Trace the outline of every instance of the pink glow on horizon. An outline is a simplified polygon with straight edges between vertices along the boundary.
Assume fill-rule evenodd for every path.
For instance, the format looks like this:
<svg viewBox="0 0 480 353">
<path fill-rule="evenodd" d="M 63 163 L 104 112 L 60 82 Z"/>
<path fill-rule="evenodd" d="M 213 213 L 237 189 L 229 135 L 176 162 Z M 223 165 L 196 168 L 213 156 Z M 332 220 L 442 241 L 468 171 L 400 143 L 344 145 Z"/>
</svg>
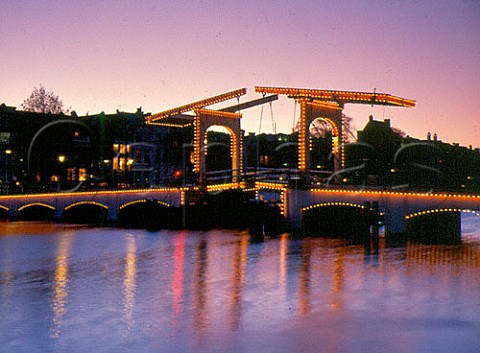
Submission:
<svg viewBox="0 0 480 353">
<path fill-rule="evenodd" d="M 392 125 L 415 137 L 425 138 L 428 131 L 437 133 L 441 140 L 480 147 L 479 103 L 480 81 L 480 5 L 475 1 L 401 1 L 396 2 L 366 1 L 304 1 L 296 3 L 285 1 L 246 1 L 242 2 L 188 1 L 184 2 L 156 1 L 84 1 L 81 5 L 52 0 L 39 2 L 2 0 L 2 20 L 0 24 L 0 103 L 19 107 L 34 87 L 41 83 L 61 97 L 66 105 L 80 114 L 119 110 L 134 111 L 141 105 L 144 111 L 153 113 L 246 86 L 250 91 L 241 101 L 258 98 L 252 89 L 256 85 L 283 86 L 362 91 L 377 91 L 417 100 L 417 108 L 411 109 L 347 105 L 346 114 L 354 117 L 356 128 L 362 129 L 371 113 L 377 119 L 392 118 Z M 290 132 L 293 124 L 294 103 L 286 98 L 273 104 L 277 132 Z M 242 127 L 248 131 L 259 132 L 260 109 L 245 110 Z M 264 109 L 262 132 L 272 132 L 268 104 Z"/>
</svg>

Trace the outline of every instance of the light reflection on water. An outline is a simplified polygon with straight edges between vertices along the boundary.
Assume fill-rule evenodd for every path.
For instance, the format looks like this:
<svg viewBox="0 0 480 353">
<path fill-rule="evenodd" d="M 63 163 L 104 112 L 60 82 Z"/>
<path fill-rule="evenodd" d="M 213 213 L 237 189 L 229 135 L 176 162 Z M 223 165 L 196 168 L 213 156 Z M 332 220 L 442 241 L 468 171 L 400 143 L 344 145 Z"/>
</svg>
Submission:
<svg viewBox="0 0 480 353">
<path fill-rule="evenodd" d="M 125 316 L 129 329 L 133 324 L 132 313 L 134 309 L 135 305 L 136 279 L 136 247 L 135 236 L 132 234 L 127 234 L 126 245 L 125 273 L 124 276 L 124 304 Z"/>
<path fill-rule="evenodd" d="M 53 336 L 58 337 L 61 333 L 63 322 L 63 317 L 65 313 L 68 294 L 67 284 L 68 286 L 68 259 L 72 236 L 70 232 L 59 234 L 58 246 L 56 251 L 54 277 L 53 292 L 51 303 L 53 314 Z"/>
<path fill-rule="evenodd" d="M 480 345 L 480 242 L 474 240 L 477 229 L 470 224 L 468 242 L 457 246 L 409 245 L 401 248 L 386 248 L 382 240 L 377 251 L 339 240 L 315 238 L 294 241 L 285 234 L 262 243 L 251 243 L 248 234 L 240 232 L 212 231 L 205 232 L 165 231 L 153 233 L 137 230 L 83 228 L 57 225 L 12 223 L 0 225 L 3 234 L 0 238 L 0 352 L 132 352 L 396 352 L 477 352 Z"/>
</svg>

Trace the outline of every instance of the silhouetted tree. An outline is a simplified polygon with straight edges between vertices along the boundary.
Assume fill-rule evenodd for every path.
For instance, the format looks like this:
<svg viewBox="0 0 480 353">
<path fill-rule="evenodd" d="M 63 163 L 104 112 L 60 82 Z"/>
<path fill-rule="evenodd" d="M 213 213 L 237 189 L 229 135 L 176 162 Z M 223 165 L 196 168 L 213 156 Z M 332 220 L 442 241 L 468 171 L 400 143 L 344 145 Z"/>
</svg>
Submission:
<svg viewBox="0 0 480 353">
<path fill-rule="evenodd" d="M 408 137 L 407 136 L 406 132 L 398 128 L 392 127 L 392 131 L 399 135 L 400 137 L 404 138 Z"/>
<path fill-rule="evenodd" d="M 62 113 L 68 113 L 68 109 L 65 109 L 62 100 L 56 95 L 52 91 L 46 90 L 40 83 L 40 87 L 34 87 L 33 91 L 29 97 L 23 102 L 21 106 L 23 110 L 27 111 L 45 113 L 59 114 Z"/>
<path fill-rule="evenodd" d="M 346 115 L 343 115 L 343 140 L 346 142 L 352 142 L 356 141 L 355 131 L 356 129 L 354 124 L 353 123 L 353 117 L 350 117 Z"/>
<path fill-rule="evenodd" d="M 321 138 L 325 137 L 327 133 L 331 133 L 332 129 L 331 125 L 324 120 L 320 119 L 315 119 L 309 127 L 309 132 L 312 136 L 317 138 Z M 357 139 L 354 134 L 355 127 L 353 124 L 353 118 L 345 115 L 341 118 L 343 119 L 342 129 L 343 137 L 344 142 L 353 142 Z M 298 132 L 300 127 L 300 122 L 298 121 L 292 130 L 292 132 Z"/>
<path fill-rule="evenodd" d="M 329 123 L 323 120 L 319 119 L 315 119 L 310 125 L 309 127 L 309 131 L 312 136 L 317 138 L 324 137 L 325 137 L 327 133 L 331 133 L 332 129 L 332 128 Z"/>
</svg>

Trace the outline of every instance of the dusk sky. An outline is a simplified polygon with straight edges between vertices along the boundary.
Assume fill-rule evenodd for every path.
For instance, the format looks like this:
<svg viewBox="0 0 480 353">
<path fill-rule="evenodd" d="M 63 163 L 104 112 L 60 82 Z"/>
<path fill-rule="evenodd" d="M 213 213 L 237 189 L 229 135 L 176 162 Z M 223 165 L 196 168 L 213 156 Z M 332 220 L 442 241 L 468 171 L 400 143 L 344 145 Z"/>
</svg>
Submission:
<svg viewBox="0 0 480 353">
<path fill-rule="evenodd" d="M 0 0 L 0 103 L 19 107 L 34 87 L 42 84 L 60 96 L 65 105 L 79 114 L 136 110 L 140 105 L 145 112 L 154 113 L 246 86 L 249 92 L 241 101 L 259 98 L 254 92 L 255 85 L 363 91 L 377 91 L 416 100 L 418 105 L 414 109 L 348 105 L 344 113 L 353 117 L 356 128 L 361 130 L 371 113 L 378 119 L 391 118 L 393 126 L 403 130 L 413 137 L 426 138 L 427 132 L 437 133 L 440 140 L 480 147 L 480 0 L 314 1 L 227 1 L 121 1 Z M 294 102 L 284 98 L 272 105 L 278 132 L 290 132 L 293 126 Z M 259 132 L 260 110 L 245 110 L 242 126 L 246 131 Z M 261 132 L 273 132 L 268 104 L 264 110 Z"/>
</svg>

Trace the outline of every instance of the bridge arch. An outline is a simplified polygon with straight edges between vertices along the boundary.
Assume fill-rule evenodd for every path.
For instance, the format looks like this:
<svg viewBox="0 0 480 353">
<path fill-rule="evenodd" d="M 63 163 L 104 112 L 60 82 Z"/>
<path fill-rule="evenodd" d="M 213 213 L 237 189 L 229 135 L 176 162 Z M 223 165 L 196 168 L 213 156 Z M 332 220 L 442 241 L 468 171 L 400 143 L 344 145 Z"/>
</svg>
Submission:
<svg viewBox="0 0 480 353">
<path fill-rule="evenodd" d="M 340 128 L 334 120 L 328 117 L 320 116 L 319 117 L 313 118 L 310 124 L 309 125 L 309 129 L 310 135 L 311 135 L 315 136 L 315 131 L 316 123 L 318 122 L 322 122 L 328 125 L 331 129 L 332 135 L 336 137 L 340 136 L 339 135 L 339 130 Z"/>
<path fill-rule="evenodd" d="M 125 208 L 133 205 L 146 203 L 151 202 L 152 202 L 168 207 L 169 207 L 173 206 L 168 203 L 162 201 L 150 199 L 139 199 L 137 200 L 136 200 L 124 203 L 121 206 L 120 204 L 119 210 L 125 209 Z"/>
<path fill-rule="evenodd" d="M 82 205 L 91 205 L 100 207 L 106 209 L 110 208 L 109 207 L 101 203 L 92 201 L 78 201 L 80 202 L 75 202 L 65 207 L 64 210 L 66 211 L 74 207 Z"/>
<path fill-rule="evenodd" d="M 9 218 L 10 209 L 8 207 L 1 205 L 0 206 L 0 220 L 4 220 Z"/>
<path fill-rule="evenodd" d="M 418 212 L 412 213 L 405 215 L 405 219 L 407 220 L 426 215 L 433 214 L 444 213 L 448 212 L 452 213 L 453 212 L 458 213 L 456 212 L 465 213 L 470 213 L 480 217 L 480 210 L 476 210 L 457 208 L 444 208 L 440 209 L 433 209 L 423 210 Z"/>
<path fill-rule="evenodd" d="M 322 202 L 324 203 L 319 203 L 305 207 L 302 208 L 302 212 L 321 207 L 343 206 L 349 207 L 353 207 L 363 209 L 367 208 L 366 207 L 366 206 L 361 204 L 346 202 Z"/>
<path fill-rule="evenodd" d="M 40 202 L 34 202 L 20 206 L 17 210 L 17 217 L 19 220 L 32 221 L 53 221 L 55 216 L 55 212 L 56 208 L 52 205 Z"/>
<path fill-rule="evenodd" d="M 203 152 L 205 155 L 205 171 L 207 175 L 210 172 L 222 170 L 228 170 L 230 169 L 235 170 L 235 153 L 238 153 L 235 150 L 235 141 L 236 137 L 234 131 L 228 127 L 216 125 L 212 125 L 205 131 L 205 135 L 201 137 L 204 139 L 205 146 Z M 219 134 L 220 140 L 214 138 L 217 138 L 211 134 L 220 133 L 228 135 L 228 141 L 225 141 Z M 227 179 L 231 179 L 230 175 L 221 176 L 226 183 Z M 228 153 L 228 158 L 224 158 L 227 153 Z M 220 156 L 222 157 L 220 159 L 216 158 Z"/>
<path fill-rule="evenodd" d="M 480 210 L 476 210 L 450 207 L 451 208 L 429 209 L 408 214 L 405 216 L 407 239 L 414 242 L 428 244 L 457 244 L 461 243 L 462 234 L 461 227 L 462 227 L 461 214 L 466 213 L 480 217 Z"/>
<path fill-rule="evenodd" d="M 308 127 L 308 139 L 309 159 L 307 162 L 311 169 L 327 171 L 333 171 L 337 166 L 335 160 L 338 156 L 339 150 L 339 142 L 341 126 L 333 119 L 327 116 L 312 117 L 311 118 L 311 122 Z"/>
<path fill-rule="evenodd" d="M 28 204 L 18 207 L 17 212 L 20 212 L 28 208 L 33 207 L 44 207 L 50 209 L 54 211 L 56 209 L 54 206 L 47 204 L 39 202 L 36 202 Z"/>
<path fill-rule="evenodd" d="M 342 113 L 343 107 L 339 104 L 335 102 L 330 102 L 312 101 L 306 98 L 299 98 L 300 110 L 299 143 L 298 162 L 298 166 L 301 171 L 305 171 L 311 168 L 310 155 L 310 149 L 311 142 L 310 131 L 310 127 L 313 122 L 318 119 L 325 122 L 332 127 L 332 152 L 334 159 L 334 171 L 338 173 L 344 166 L 343 135 L 343 117 Z"/>
<path fill-rule="evenodd" d="M 302 228 L 306 236 L 311 236 L 334 237 L 344 238 L 356 241 L 363 241 L 368 233 L 369 227 L 371 222 L 370 217 L 370 208 L 360 204 L 348 202 L 324 202 L 308 206 L 301 209 L 302 213 Z"/>
<path fill-rule="evenodd" d="M 75 202 L 64 207 L 63 214 L 64 221 L 69 223 L 88 224 L 94 224 L 102 226 L 107 224 L 108 215 L 108 211 L 109 207 L 101 203 L 93 201 L 78 201 L 80 202 Z"/>
<path fill-rule="evenodd" d="M 151 230 L 155 230 L 165 228 L 172 228 L 177 226 L 177 209 L 165 202 L 153 199 L 148 199 L 144 198 L 124 203 L 119 207 L 118 220 L 119 225 L 126 227 L 141 228 L 145 228 Z"/>
<path fill-rule="evenodd" d="M 231 140 L 232 175 L 232 182 L 238 182 L 241 171 L 242 163 L 242 135 L 240 125 L 241 114 L 218 111 L 206 109 L 196 109 L 194 123 L 194 171 L 199 173 L 199 180 L 202 185 L 205 180 L 205 171 L 206 159 L 205 153 L 206 147 L 205 138 L 208 128 L 215 126 L 225 127 L 230 134 Z"/>
</svg>

